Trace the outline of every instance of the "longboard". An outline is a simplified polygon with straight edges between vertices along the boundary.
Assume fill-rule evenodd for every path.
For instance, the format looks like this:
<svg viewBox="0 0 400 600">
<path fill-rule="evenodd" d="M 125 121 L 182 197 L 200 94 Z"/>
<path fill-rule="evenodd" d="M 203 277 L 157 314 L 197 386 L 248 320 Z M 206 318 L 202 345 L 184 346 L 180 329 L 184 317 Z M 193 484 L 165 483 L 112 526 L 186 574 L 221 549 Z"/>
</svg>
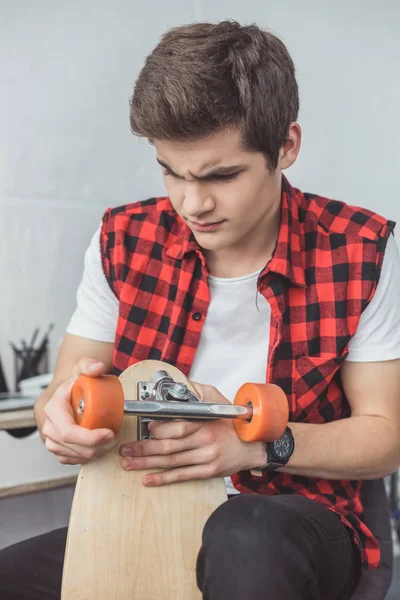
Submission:
<svg viewBox="0 0 400 600">
<path fill-rule="evenodd" d="M 208 518 L 227 498 L 224 478 L 183 482 L 159 487 L 144 487 L 141 481 L 145 474 L 153 471 L 126 471 L 122 469 L 118 446 L 104 456 L 81 466 L 76 486 L 69 523 L 62 582 L 61 600 L 200 600 L 201 594 L 196 585 L 196 564 L 204 526 Z M 147 360 L 131 366 L 117 378 L 110 376 L 95 378 L 80 376 L 72 391 L 72 403 L 77 423 L 88 428 L 107 427 L 119 432 L 120 443 L 136 441 L 144 422 L 143 417 L 138 428 L 138 416 L 123 416 L 128 412 L 150 416 L 156 414 L 170 418 L 234 418 L 235 431 L 243 441 L 271 440 L 279 438 L 287 425 L 288 409 L 286 397 L 281 389 L 271 384 L 244 384 L 237 393 L 234 405 L 210 404 L 192 396 L 197 391 L 177 368 L 159 361 Z M 161 394 L 150 397 L 151 385 L 143 388 L 143 383 L 162 373 L 169 375 L 175 389 L 164 387 Z"/>
<path fill-rule="evenodd" d="M 201 594 L 196 585 L 195 568 L 205 522 L 215 509 L 227 499 L 223 478 L 186 482 L 155 488 L 147 488 L 140 483 L 146 471 L 124 471 L 120 465 L 121 459 L 117 447 L 103 457 L 82 466 L 78 478 L 70 517 L 62 583 L 62 600 L 200 600 Z M 156 361 L 144 361 L 128 368 L 120 377 L 126 398 L 136 398 L 138 381 L 150 379 L 155 370 L 166 369 L 177 382 L 183 382 L 194 392 L 193 388 L 178 368 Z M 124 419 L 120 435 L 120 443 L 136 441 L 137 437 L 137 418 L 130 416 Z"/>
</svg>

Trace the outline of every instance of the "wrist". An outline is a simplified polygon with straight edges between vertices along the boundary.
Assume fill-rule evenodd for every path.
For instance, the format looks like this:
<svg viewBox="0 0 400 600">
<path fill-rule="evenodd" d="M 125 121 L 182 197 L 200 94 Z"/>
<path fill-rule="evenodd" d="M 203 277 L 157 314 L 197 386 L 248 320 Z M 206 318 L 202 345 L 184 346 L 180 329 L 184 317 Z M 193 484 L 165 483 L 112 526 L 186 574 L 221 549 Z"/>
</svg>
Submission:
<svg viewBox="0 0 400 600">
<path fill-rule="evenodd" d="M 251 471 L 257 471 L 257 475 L 267 472 L 279 470 L 287 465 L 294 451 L 295 443 L 293 433 L 288 425 L 280 438 L 272 442 L 257 442 L 249 444 L 249 457 L 249 464 L 252 465 L 246 469 Z"/>
<path fill-rule="evenodd" d="M 266 463 L 267 457 L 266 450 L 264 442 L 250 442 L 246 443 L 248 452 L 247 451 L 246 464 L 243 470 L 249 470 L 258 469 Z"/>
</svg>

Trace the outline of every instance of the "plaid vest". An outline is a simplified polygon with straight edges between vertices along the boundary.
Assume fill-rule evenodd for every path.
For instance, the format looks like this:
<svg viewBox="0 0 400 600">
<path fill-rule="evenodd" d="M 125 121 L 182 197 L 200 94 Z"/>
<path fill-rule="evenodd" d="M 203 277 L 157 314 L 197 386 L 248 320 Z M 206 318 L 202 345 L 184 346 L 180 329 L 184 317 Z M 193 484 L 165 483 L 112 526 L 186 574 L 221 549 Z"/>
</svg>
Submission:
<svg viewBox="0 0 400 600">
<path fill-rule="evenodd" d="M 348 417 L 350 412 L 341 382 L 339 369 L 346 357 L 348 342 L 355 333 L 361 314 L 373 296 L 378 281 L 387 240 L 395 224 L 367 210 L 296 190 L 283 176 L 280 231 L 273 255 L 258 279 L 258 291 L 270 303 L 271 313 L 269 352 L 266 381 L 276 383 L 286 392 L 290 409 L 290 422 L 325 423 Z M 188 376 L 194 359 L 210 300 L 207 265 L 205 259 L 190 230 L 175 212 L 168 197 L 150 199 L 107 210 L 103 218 L 101 237 L 101 251 L 103 268 L 110 287 L 119 299 L 119 313 L 112 369 L 117 375 L 134 363 L 147 359 L 157 359 L 174 365 Z M 256 477 L 246 470 L 231 477 L 240 493 L 258 493 L 267 495 L 297 493 L 320 502 L 336 513 L 350 530 L 361 552 L 363 562 L 369 569 L 378 566 L 381 554 L 376 539 L 363 522 L 360 495 L 362 482 L 322 480 L 276 472 Z"/>
</svg>

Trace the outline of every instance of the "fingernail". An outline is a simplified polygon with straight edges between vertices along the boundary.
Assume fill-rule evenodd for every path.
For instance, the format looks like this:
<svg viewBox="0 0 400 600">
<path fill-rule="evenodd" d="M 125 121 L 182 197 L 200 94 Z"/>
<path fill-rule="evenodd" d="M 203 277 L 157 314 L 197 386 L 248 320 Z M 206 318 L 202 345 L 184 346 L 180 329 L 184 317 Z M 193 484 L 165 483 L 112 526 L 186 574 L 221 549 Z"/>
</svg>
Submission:
<svg viewBox="0 0 400 600">
<path fill-rule="evenodd" d="M 126 470 L 128 466 L 128 460 L 124 458 L 121 461 L 121 465 L 124 470 Z"/>
<path fill-rule="evenodd" d="M 154 485 L 156 483 L 154 479 L 150 477 L 144 477 L 142 481 L 144 486 L 150 487 Z"/>
<path fill-rule="evenodd" d="M 90 372 L 92 372 L 96 371 L 101 367 L 103 366 L 101 362 L 95 362 L 88 366 L 87 370 Z"/>
</svg>

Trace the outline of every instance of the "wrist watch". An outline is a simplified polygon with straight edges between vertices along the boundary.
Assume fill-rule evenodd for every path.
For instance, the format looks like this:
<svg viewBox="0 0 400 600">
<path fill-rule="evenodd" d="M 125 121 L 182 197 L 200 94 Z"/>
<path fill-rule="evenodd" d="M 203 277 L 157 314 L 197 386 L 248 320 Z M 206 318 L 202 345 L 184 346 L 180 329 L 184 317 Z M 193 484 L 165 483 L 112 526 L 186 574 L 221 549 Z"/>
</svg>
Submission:
<svg viewBox="0 0 400 600">
<path fill-rule="evenodd" d="M 295 446 L 293 434 L 290 428 L 286 426 L 286 429 L 282 436 L 277 440 L 265 443 L 267 455 L 267 461 L 265 465 L 258 470 L 265 472 L 273 471 L 287 464 L 294 451 Z"/>
</svg>

